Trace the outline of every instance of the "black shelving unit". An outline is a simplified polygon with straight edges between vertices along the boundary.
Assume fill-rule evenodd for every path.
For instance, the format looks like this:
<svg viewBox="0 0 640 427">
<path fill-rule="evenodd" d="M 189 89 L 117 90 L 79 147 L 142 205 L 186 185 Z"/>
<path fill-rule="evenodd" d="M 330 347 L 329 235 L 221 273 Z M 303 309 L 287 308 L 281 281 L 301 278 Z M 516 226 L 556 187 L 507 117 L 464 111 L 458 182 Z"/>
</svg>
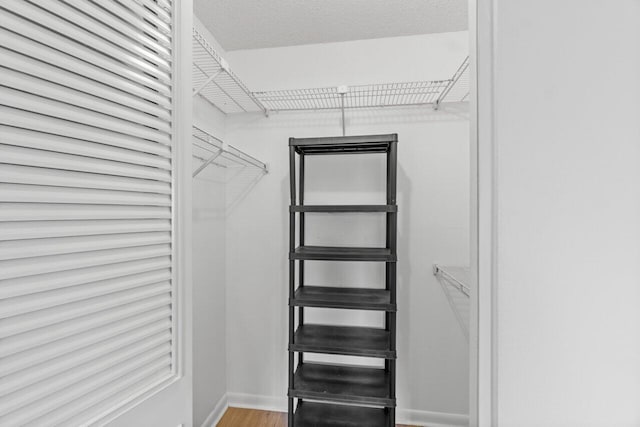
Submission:
<svg viewBox="0 0 640 427">
<path fill-rule="evenodd" d="M 396 194 L 397 170 L 397 134 L 382 135 L 289 139 L 291 205 L 289 209 L 290 225 L 289 276 L 289 340 L 288 427 L 391 427 L 395 426 L 396 332 L 396 310 L 397 215 Z M 386 205 L 304 205 L 305 171 L 305 157 L 310 155 L 363 154 L 386 153 Z M 333 247 L 305 245 L 305 213 L 384 213 L 386 217 L 386 247 Z M 385 289 L 317 286 L 306 286 L 305 281 L 305 261 L 364 261 L 385 263 Z M 377 328 L 304 324 L 304 307 L 369 310 L 385 312 L 385 328 Z M 304 353 L 317 353 L 381 358 L 385 360 L 384 367 L 349 366 L 304 361 Z M 296 175 L 296 155 L 300 157 Z"/>
</svg>

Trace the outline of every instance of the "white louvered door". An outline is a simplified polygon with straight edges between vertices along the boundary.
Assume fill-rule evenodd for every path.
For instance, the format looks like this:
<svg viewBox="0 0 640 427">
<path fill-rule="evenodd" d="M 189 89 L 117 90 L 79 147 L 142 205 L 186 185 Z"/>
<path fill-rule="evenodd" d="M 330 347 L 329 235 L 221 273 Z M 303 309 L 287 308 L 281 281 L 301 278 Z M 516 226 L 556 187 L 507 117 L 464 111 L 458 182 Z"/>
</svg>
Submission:
<svg viewBox="0 0 640 427">
<path fill-rule="evenodd" d="M 167 412 L 167 423 L 190 423 L 184 411 L 184 384 L 158 404 L 159 395 L 180 382 L 178 307 L 176 239 L 177 146 L 176 142 L 175 21 L 176 7 L 171 0 L 1 0 L 0 5 L 0 426 L 73 426 L 104 423 L 128 406 L 137 405 L 136 426 L 157 425 L 158 415 Z M 142 400 L 152 394 L 156 406 Z"/>
</svg>

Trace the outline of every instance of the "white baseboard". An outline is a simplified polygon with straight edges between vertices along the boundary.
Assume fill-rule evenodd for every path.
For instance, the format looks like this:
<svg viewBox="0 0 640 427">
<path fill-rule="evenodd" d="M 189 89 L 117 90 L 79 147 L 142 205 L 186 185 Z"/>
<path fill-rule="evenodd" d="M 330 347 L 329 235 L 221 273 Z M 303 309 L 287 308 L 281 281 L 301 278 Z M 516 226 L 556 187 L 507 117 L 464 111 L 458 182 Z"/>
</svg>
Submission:
<svg viewBox="0 0 640 427">
<path fill-rule="evenodd" d="M 426 411 L 409 409 L 397 408 L 396 413 L 396 417 L 397 423 L 402 424 L 430 427 L 467 427 L 469 424 L 469 415 Z"/>
<path fill-rule="evenodd" d="M 242 393 L 233 393 L 227 393 L 228 401 L 228 406 L 232 407 L 262 410 L 280 412 L 287 412 L 288 408 L 288 401 L 286 397 L 280 397 L 248 394 Z"/>
<path fill-rule="evenodd" d="M 228 397 L 226 393 L 217 403 L 213 410 L 207 417 L 203 423 L 201 427 L 215 427 L 218 423 L 226 411 L 229 406 L 228 401 Z"/>
<path fill-rule="evenodd" d="M 431 427 L 468 427 L 469 419 L 468 415 L 435 412 L 398 408 L 396 412 L 397 423 Z M 227 406 L 231 407 L 280 412 L 287 412 L 288 406 L 288 402 L 286 397 L 279 397 L 247 394 L 243 393 L 227 393 Z M 206 425 L 206 427 L 215 427 Z"/>
</svg>

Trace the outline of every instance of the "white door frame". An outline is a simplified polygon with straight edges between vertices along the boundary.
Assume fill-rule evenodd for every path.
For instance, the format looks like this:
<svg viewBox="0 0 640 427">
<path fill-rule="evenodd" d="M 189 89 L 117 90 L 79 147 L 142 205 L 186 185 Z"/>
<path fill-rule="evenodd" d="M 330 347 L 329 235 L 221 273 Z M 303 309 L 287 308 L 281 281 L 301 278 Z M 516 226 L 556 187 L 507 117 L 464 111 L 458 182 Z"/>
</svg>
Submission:
<svg viewBox="0 0 640 427">
<path fill-rule="evenodd" d="M 497 427 L 497 374 L 496 361 L 497 349 L 496 258 L 496 225 L 497 217 L 496 194 L 496 158 L 494 132 L 494 82 L 495 0 L 469 0 L 469 21 L 471 72 L 470 90 L 471 136 L 471 249 L 472 280 L 476 285 L 471 296 L 470 371 L 470 427 Z"/>
<path fill-rule="evenodd" d="M 192 47 L 193 5 L 192 0 L 173 0 L 173 56 L 172 73 L 173 99 L 172 107 L 173 175 L 173 262 L 173 280 L 175 284 L 175 292 L 172 299 L 173 307 L 173 318 L 172 327 L 176 330 L 172 351 L 176 356 L 174 360 L 174 374 L 172 378 L 126 404 L 99 421 L 96 425 L 106 425 L 113 427 L 145 426 L 164 427 L 193 427 L 192 396 L 192 379 L 193 375 L 192 340 L 192 270 L 191 266 L 192 236 L 192 121 Z"/>
</svg>

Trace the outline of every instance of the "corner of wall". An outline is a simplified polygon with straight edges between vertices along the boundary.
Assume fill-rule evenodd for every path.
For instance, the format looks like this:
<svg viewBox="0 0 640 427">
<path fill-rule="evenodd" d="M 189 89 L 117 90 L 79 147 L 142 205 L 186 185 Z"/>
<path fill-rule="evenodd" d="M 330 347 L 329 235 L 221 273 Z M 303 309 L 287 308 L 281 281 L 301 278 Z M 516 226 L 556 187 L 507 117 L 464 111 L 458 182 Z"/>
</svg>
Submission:
<svg viewBox="0 0 640 427">
<path fill-rule="evenodd" d="M 200 427 L 215 427 L 219 422 L 228 408 L 229 407 L 227 394 L 225 394 L 217 403 L 214 408 L 211 412 L 207 417 Z"/>
<path fill-rule="evenodd" d="M 194 276 L 194 305 L 199 307 L 198 322 L 193 325 L 198 335 L 195 339 L 204 353 L 203 359 L 208 360 L 199 362 L 199 372 L 194 372 L 194 422 L 196 426 L 204 420 L 202 427 L 214 427 L 227 409 L 228 376 L 226 367 L 228 363 L 227 338 L 226 263 L 226 219 L 224 211 L 226 204 L 225 173 L 223 169 L 208 166 L 194 181 L 193 209 L 194 221 L 194 242 L 198 249 L 193 252 Z M 225 138 L 226 116 L 202 97 L 195 95 L 192 99 L 193 105 L 193 124 L 204 131 L 221 139 Z M 221 53 L 225 53 L 213 36 L 198 18 L 194 16 L 194 28 L 203 35 Z M 216 261 L 212 263 L 212 256 Z"/>
</svg>

